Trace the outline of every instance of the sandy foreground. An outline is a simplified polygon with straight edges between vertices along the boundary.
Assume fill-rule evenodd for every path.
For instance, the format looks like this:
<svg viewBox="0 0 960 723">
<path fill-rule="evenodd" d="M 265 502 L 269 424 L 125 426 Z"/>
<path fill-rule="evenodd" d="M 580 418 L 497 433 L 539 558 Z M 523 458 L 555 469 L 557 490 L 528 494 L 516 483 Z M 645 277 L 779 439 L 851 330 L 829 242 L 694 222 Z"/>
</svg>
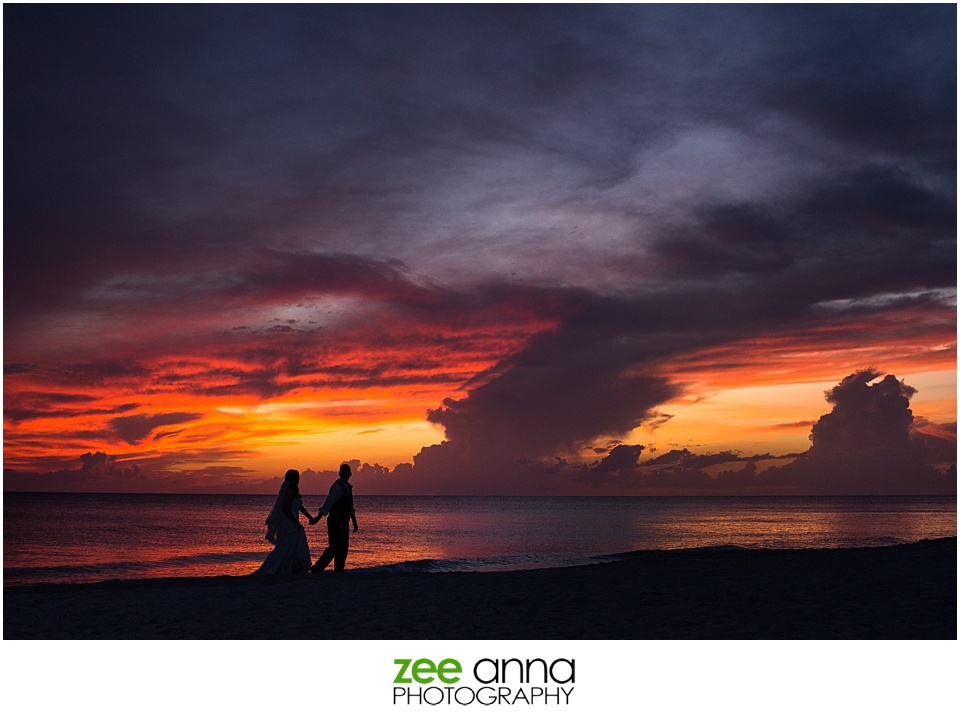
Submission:
<svg viewBox="0 0 960 723">
<path fill-rule="evenodd" d="M 957 638 L 957 574 L 956 537 L 881 548 L 805 550 L 706 550 L 637 552 L 622 561 L 581 567 L 512 572 L 383 574 L 362 572 L 291 577 L 213 577 L 112 581 L 92 584 L 9 587 L 4 589 L 3 638 L 10 639 L 303 639 L 305 631 L 314 630 L 318 639 L 953 639 Z M 333 614 L 348 609 L 350 616 Z"/>
</svg>

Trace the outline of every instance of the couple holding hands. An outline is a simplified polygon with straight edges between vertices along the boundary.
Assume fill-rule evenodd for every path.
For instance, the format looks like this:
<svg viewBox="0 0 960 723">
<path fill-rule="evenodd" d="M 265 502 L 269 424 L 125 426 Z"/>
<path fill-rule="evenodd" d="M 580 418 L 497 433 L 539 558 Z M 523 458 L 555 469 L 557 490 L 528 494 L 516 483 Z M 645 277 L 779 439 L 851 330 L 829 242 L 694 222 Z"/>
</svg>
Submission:
<svg viewBox="0 0 960 723">
<path fill-rule="evenodd" d="M 334 572 L 343 572 L 349 548 L 349 523 L 352 522 L 354 533 L 358 530 L 353 500 L 352 486 L 349 482 L 352 472 L 349 464 L 341 464 L 339 472 L 339 477 L 332 485 L 326 500 L 316 517 L 310 515 L 303 504 L 299 489 L 300 476 L 298 470 L 291 469 L 287 471 L 273 508 L 266 520 L 267 530 L 266 539 L 276 545 L 255 574 L 303 573 L 307 572 L 320 573 L 334 560 Z M 310 525 L 315 525 L 322 517 L 327 516 L 328 546 L 312 567 L 310 554 L 304 527 L 299 521 L 299 512 L 307 517 Z"/>
</svg>

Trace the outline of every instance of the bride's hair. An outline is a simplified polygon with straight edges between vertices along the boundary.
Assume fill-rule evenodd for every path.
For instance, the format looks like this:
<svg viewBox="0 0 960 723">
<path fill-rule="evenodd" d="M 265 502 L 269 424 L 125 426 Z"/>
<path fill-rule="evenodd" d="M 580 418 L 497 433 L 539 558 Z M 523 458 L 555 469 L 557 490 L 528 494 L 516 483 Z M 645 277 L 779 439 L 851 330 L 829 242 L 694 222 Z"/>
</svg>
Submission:
<svg viewBox="0 0 960 723">
<path fill-rule="evenodd" d="M 294 482 L 299 481 L 299 471 L 295 469 L 289 469 L 285 474 L 284 481 L 290 482 Z"/>
</svg>

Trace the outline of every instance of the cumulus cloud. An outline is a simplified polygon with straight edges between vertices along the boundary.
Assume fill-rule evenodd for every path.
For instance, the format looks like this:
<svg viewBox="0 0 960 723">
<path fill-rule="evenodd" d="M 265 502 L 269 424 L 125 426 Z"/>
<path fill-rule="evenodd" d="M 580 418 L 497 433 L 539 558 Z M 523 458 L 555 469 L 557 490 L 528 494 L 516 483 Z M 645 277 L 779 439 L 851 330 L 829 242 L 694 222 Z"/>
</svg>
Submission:
<svg viewBox="0 0 960 723">
<path fill-rule="evenodd" d="M 103 452 L 99 451 L 95 453 L 85 453 L 80 457 L 82 464 L 81 473 L 89 473 L 95 468 L 106 463 L 115 461 L 115 457 L 112 457 Z"/>
<path fill-rule="evenodd" d="M 637 466 L 641 453 L 644 448 L 642 445 L 626 445 L 620 444 L 611 449 L 608 454 L 599 461 L 594 468 L 598 472 L 602 473 L 611 472 L 618 472 L 621 470 L 632 470 Z"/>
<path fill-rule="evenodd" d="M 819 419 L 812 429 L 810 437 L 812 446 L 808 454 L 811 459 L 841 458 L 850 454 L 869 454 L 873 451 L 914 456 L 917 446 L 910 438 L 913 417 L 908 401 L 917 391 L 889 374 L 875 384 L 868 383 L 881 375 L 873 369 L 856 372 L 843 379 L 839 384 L 825 394 L 827 401 L 834 405 L 833 410 Z"/>
<path fill-rule="evenodd" d="M 597 448 L 607 453 L 597 462 L 524 459 L 502 461 L 494 457 L 477 460 L 474 468 L 457 468 L 456 463 L 463 460 L 462 452 L 449 441 L 423 449 L 413 464 L 403 463 L 391 468 L 351 459 L 357 490 L 365 494 L 413 493 L 586 494 L 594 492 L 659 495 L 826 494 L 956 494 L 956 425 L 907 424 L 912 388 L 892 376 L 865 369 L 850 375 L 825 393 L 834 408 L 813 425 L 816 438 L 808 452 L 778 457 L 767 454 L 745 456 L 735 451 L 699 454 L 686 449 L 671 450 L 643 461 L 644 446 L 616 443 Z M 167 468 L 172 462 L 196 464 L 219 459 L 223 450 L 210 449 L 204 454 L 186 452 L 162 455 L 140 465 L 123 465 L 119 456 L 100 451 L 81 455 L 79 469 L 62 469 L 45 474 L 7 471 L 8 489 L 82 490 L 95 480 L 100 488 L 114 490 L 158 491 L 169 488 L 227 492 L 275 492 L 281 478 L 253 481 L 245 468 L 208 464 L 190 472 L 169 472 Z M 337 470 L 311 470 L 300 470 L 304 494 L 324 495 L 337 475 Z"/>
<path fill-rule="evenodd" d="M 618 370 L 557 364 L 552 367 L 518 366 L 460 400 L 446 399 L 443 407 L 429 412 L 427 420 L 443 426 L 452 448 L 457 448 L 467 458 L 498 457 L 508 462 L 542 457 L 573 450 L 599 436 L 624 433 L 638 426 L 656 405 L 666 401 L 676 394 L 676 388 L 664 379 L 639 377 L 629 378 Z"/>
<path fill-rule="evenodd" d="M 427 419 L 443 427 L 447 441 L 424 449 L 415 457 L 415 468 L 432 477 L 453 480 L 482 477 L 492 469 L 505 470 L 514 465 L 574 453 L 602 438 L 619 437 L 658 415 L 656 407 L 680 394 L 680 386 L 645 369 L 669 341 L 646 339 L 643 328 L 664 323 L 627 306 L 628 314 L 620 316 L 601 299 L 587 297 L 557 329 L 535 335 L 522 350 L 487 373 L 462 397 L 445 399 L 442 407 L 428 411 Z"/>
<path fill-rule="evenodd" d="M 882 375 L 872 368 L 849 375 L 824 395 L 835 406 L 813 426 L 810 437 L 812 442 L 810 450 L 794 463 L 776 472 L 779 477 L 812 492 L 839 494 L 905 494 L 954 493 L 956 488 L 956 468 L 941 473 L 928 463 L 923 440 L 911 434 L 914 419 L 908 403 L 915 390 L 892 375 L 887 375 L 873 385 L 869 383 Z"/>
<path fill-rule="evenodd" d="M 657 494 L 953 494 L 956 488 L 956 467 L 942 464 L 956 454 L 955 426 L 929 431 L 938 436 L 921 441 L 915 429 L 908 401 L 916 390 L 889 374 L 874 384 L 869 383 L 882 375 L 873 369 L 852 373 L 824 394 L 834 408 L 812 425 L 810 449 L 804 453 L 778 457 L 768 454 L 746 456 L 734 451 L 698 454 L 686 449 L 671 450 L 642 461 L 643 445 L 619 445 L 596 448 L 607 453 L 599 462 L 571 464 L 561 457 L 557 463 L 528 459 L 505 468 L 492 461 L 480 467 L 487 475 L 474 475 L 464 466 L 460 477 L 497 490 L 582 491 L 604 488 L 628 493 Z M 461 448 L 449 441 L 423 450 L 412 468 L 403 470 L 403 480 L 432 485 L 437 474 L 455 474 L 454 460 L 463 461 Z M 380 479 L 386 485 L 389 475 Z"/>
</svg>

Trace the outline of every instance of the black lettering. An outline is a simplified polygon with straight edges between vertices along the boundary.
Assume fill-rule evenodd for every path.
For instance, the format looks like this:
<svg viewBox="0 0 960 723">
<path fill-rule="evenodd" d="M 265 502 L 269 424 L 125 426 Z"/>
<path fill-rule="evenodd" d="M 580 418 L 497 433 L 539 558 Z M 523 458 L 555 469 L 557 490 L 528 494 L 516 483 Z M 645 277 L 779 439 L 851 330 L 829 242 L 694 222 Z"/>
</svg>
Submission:
<svg viewBox="0 0 960 723">
<path fill-rule="evenodd" d="M 480 660 L 475 664 L 474 671 L 474 676 L 476 680 L 482 683 L 487 684 L 499 682 L 497 663 L 493 660 L 484 658 Z M 480 677 L 479 670 L 480 667 L 483 662 L 491 663 L 494 667 L 494 677 L 488 680 Z"/>
<path fill-rule="evenodd" d="M 575 660 L 571 659 L 564 659 L 560 658 L 551 663 L 549 671 L 552 681 L 557 684 L 574 683 L 575 681 Z M 553 669 L 560 663 L 566 663 L 569 667 L 569 677 L 563 680 L 559 679 Z"/>
<path fill-rule="evenodd" d="M 518 659 L 508 659 L 500 661 L 501 665 L 501 678 L 496 682 L 504 683 L 508 682 L 507 670 L 510 663 L 516 663 L 519 669 L 519 683 L 525 683 L 523 662 Z"/>
<path fill-rule="evenodd" d="M 542 683 L 547 684 L 548 668 L 546 661 L 542 659 L 537 659 L 529 660 L 526 661 L 526 683 L 532 683 L 533 681 L 531 674 L 531 668 L 534 663 L 540 663 L 542 666 Z"/>
</svg>

